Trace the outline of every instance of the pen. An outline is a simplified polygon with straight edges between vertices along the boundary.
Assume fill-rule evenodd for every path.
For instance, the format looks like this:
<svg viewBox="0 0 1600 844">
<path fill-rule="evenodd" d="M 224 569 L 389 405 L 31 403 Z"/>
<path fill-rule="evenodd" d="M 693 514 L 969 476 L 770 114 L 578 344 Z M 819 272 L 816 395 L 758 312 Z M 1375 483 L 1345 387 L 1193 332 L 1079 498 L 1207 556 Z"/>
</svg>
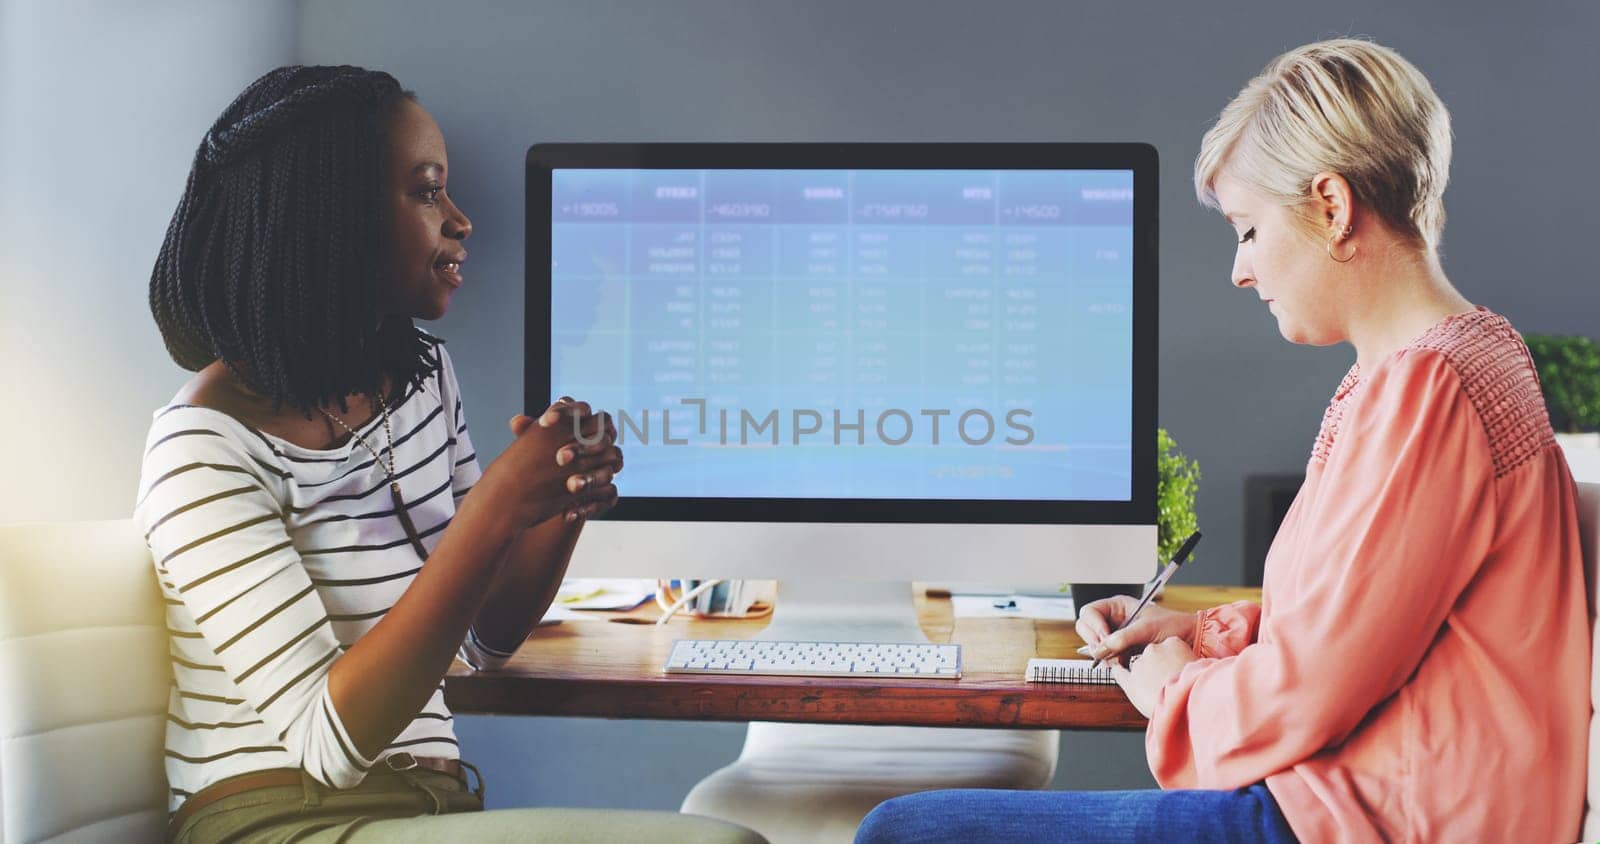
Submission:
<svg viewBox="0 0 1600 844">
<path fill-rule="evenodd" d="M 1134 609 L 1120 625 L 1109 633 L 1107 638 L 1130 625 L 1140 612 L 1169 580 L 1183 562 L 1189 557 L 1201 538 L 1201 533 L 1196 531 L 1187 538 L 1171 561 L 1162 570 L 1151 583 Z M 1091 669 L 1098 668 L 1104 657 L 1094 659 Z"/>
</svg>

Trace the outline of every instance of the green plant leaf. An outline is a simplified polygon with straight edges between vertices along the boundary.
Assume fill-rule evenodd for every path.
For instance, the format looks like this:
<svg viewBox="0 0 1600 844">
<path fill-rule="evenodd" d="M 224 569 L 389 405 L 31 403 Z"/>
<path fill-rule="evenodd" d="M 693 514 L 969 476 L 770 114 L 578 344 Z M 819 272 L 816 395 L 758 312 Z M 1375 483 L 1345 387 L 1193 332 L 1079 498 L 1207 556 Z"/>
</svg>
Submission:
<svg viewBox="0 0 1600 844">
<path fill-rule="evenodd" d="M 1576 432 L 1600 430 L 1600 347 L 1590 337 L 1528 334 L 1523 337 L 1535 367 L 1552 425 L 1557 431 Z"/>
<path fill-rule="evenodd" d="M 1166 429 L 1157 428 L 1157 458 L 1158 484 L 1157 489 L 1158 567 L 1168 561 L 1177 551 L 1185 539 L 1198 528 L 1195 506 L 1201 474 L 1198 462 L 1184 454 Z"/>
</svg>

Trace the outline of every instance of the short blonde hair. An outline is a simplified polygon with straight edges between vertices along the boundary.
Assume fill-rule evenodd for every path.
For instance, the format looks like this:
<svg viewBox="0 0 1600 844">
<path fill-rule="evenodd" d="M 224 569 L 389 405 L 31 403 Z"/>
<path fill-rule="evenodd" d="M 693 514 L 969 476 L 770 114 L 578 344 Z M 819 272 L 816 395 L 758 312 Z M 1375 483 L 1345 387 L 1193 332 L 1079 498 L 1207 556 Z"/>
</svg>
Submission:
<svg viewBox="0 0 1600 844">
<path fill-rule="evenodd" d="M 1308 229 L 1323 234 L 1325 224 L 1305 214 L 1314 175 L 1327 171 L 1338 173 L 1348 182 L 1355 196 L 1395 231 L 1430 252 L 1438 249 L 1445 220 L 1442 198 L 1447 182 L 1452 146 L 1449 113 L 1421 72 L 1392 49 L 1361 39 L 1335 39 L 1305 45 L 1277 57 L 1222 110 L 1215 125 L 1204 135 L 1194 171 L 1196 193 L 1203 205 L 1219 208 L 1213 185 L 1222 172 L 1298 211 Z"/>
</svg>

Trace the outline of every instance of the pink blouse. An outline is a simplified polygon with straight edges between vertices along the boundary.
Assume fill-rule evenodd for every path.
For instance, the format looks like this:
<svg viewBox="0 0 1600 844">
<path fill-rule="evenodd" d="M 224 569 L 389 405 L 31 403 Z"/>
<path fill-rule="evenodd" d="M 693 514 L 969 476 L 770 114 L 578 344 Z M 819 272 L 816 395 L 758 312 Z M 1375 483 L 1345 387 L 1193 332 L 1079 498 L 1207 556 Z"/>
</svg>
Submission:
<svg viewBox="0 0 1600 844">
<path fill-rule="evenodd" d="M 1165 788 L 1234 789 L 1264 780 L 1296 835 L 1305 841 L 1574 841 L 1584 806 L 1589 688 L 1589 639 L 1573 480 L 1553 435 L 1526 346 L 1505 318 L 1481 308 L 1443 321 L 1363 374 L 1353 366 L 1326 410 L 1301 489 L 1276 536 L 1267 560 L 1262 605 L 1240 602 L 1200 613 L 1195 661 L 1162 689 L 1145 738 L 1151 770 Z"/>
</svg>

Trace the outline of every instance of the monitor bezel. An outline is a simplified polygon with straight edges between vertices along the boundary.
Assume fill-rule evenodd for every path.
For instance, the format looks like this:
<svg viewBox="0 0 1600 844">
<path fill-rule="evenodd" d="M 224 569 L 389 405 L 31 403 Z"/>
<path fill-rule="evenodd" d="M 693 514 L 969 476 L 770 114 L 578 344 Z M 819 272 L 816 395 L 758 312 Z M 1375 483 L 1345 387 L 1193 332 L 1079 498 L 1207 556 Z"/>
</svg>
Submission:
<svg viewBox="0 0 1600 844">
<path fill-rule="evenodd" d="M 552 173 L 558 169 L 747 169 L 1130 170 L 1133 174 L 1133 396 L 1131 427 L 1133 466 L 1149 466 L 1149 472 L 1133 472 L 1129 501 L 1062 501 L 971 499 L 728 498 L 627 496 L 625 472 L 618 481 L 624 495 L 604 519 L 631 521 L 1030 524 L 1156 524 L 1157 289 L 1158 157 L 1154 146 L 1142 143 L 547 143 L 530 146 L 526 158 L 526 204 L 524 406 L 529 415 L 541 414 L 552 398 L 550 364 Z"/>
</svg>

